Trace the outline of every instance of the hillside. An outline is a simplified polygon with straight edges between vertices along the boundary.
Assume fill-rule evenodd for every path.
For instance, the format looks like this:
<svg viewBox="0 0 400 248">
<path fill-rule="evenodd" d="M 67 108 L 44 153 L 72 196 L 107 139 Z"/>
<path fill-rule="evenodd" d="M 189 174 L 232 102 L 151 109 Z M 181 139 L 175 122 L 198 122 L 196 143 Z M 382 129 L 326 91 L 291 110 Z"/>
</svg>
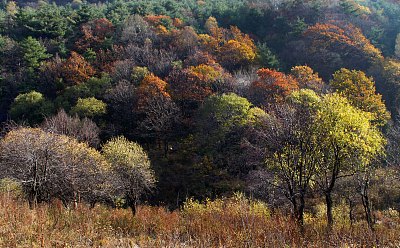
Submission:
<svg viewBox="0 0 400 248">
<path fill-rule="evenodd" d="M 240 238 L 250 240 L 248 247 L 267 246 L 309 246 L 324 246 L 355 243 L 359 246 L 396 246 L 400 206 L 400 124 L 399 120 L 400 88 L 400 2 L 392 0 L 233 0 L 219 0 L 57 1 L 5 1 L 0 2 L 0 184 L 9 195 L 6 202 L 19 209 L 33 221 L 39 215 L 69 223 L 68 217 L 97 219 L 106 215 L 118 215 L 116 222 L 130 222 L 120 234 L 116 228 L 103 234 L 116 239 L 120 236 L 138 243 L 142 237 L 155 239 L 138 245 L 172 246 L 173 242 L 195 246 L 244 246 Z M 212 212 L 193 227 L 182 207 L 192 201 L 200 208 L 208 208 L 207 202 L 229 203 L 238 192 L 261 204 L 269 213 L 256 218 L 255 226 L 269 231 L 277 220 L 294 232 L 293 237 L 283 230 L 274 230 L 270 233 L 245 230 L 248 226 L 237 226 L 243 216 L 215 213 L 232 228 L 225 234 L 232 240 L 203 236 L 197 225 L 208 228 Z M 152 233 L 134 225 L 148 211 L 155 211 L 163 218 L 168 215 L 183 221 L 183 225 L 169 226 L 158 223 L 167 236 Z M 33 232 L 37 235 L 50 235 L 43 246 L 53 245 L 51 240 L 64 233 L 47 234 L 49 225 L 42 222 L 34 231 L 21 219 L 14 224 L 22 232 Z M 22 246 L 40 242 L 35 238 L 25 241 L 0 237 L 9 246 Z M 77 236 L 67 233 L 61 244 L 70 244 Z M 232 208 L 242 209 L 241 202 L 234 201 Z M 274 240 L 273 235 L 284 235 L 284 240 Z M 92 231 L 103 226 L 91 223 Z M 57 205 L 60 212 L 57 218 L 53 214 Z M 73 222 L 70 232 L 79 232 Z M 3 219 L 4 224 L 15 220 Z M 1 211 L 9 211 L 4 204 Z"/>
</svg>

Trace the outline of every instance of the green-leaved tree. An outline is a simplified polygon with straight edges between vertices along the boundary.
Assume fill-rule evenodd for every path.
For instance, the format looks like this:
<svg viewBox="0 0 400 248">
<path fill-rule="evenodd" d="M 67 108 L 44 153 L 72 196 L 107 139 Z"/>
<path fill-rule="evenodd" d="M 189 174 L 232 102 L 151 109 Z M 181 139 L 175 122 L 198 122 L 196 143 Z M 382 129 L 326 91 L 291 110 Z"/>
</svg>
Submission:
<svg viewBox="0 0 400 248">
<path fill-rule="evenodd" d="M 45 47 L 37 40 L 29 36 L 29 37 L 22 41 L 20 44 L 21 49 L 23 54 L 23 58 L 29 71 L 32 72 L 36 69 L 40 67 L 42 61 L 46 60 L 47 58 L 51 57 L 51 55 L 47 53 L 47 51 Z"/>
<path fill-rule="evenodd" d="M 10 116 L 13 120 L 20 121 L 26 121 L 31 124 L 37 124 L 41 122 L 44 118 L 44 117 L 48 116 L 54 112 L 54 107 L 52 103 L 44 98 L 44 96 L 40 92 L 32 91 L 31 92 L 18 95 L 14 100 L 12 104 L 9 112 Z"/>
</svg>

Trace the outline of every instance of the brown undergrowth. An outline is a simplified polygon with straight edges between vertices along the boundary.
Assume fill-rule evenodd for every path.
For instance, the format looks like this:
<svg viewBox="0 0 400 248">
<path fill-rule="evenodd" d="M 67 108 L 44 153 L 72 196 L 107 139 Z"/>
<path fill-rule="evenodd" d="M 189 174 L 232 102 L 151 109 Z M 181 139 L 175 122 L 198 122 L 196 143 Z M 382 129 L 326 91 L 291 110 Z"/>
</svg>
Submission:
<svg viewBox="0 0 400 248">
<path fill-rule="evenodd" d="M 112 209 L 99 205 L 92 209 L 82 203 L 75 209 L 65 209 L 60 202 L 56 201 L 50 204 L 43 204 L 31 210 L 25 201 L 15 199 L 4 193 L 0 198 L 0 247 L 395 247 L 400 245 L 400 231 L 398 217 L 393 217 L 389 220 L 377 225 L 375 233 L 369 231 L 365 223 L 361 221 L 356 223 L 352 227 L 344 222 L 336 225 L 330 234 L 326 231 L 324 218 L 318 217 L 310 217 L 306 219 L 305 232 L 301 234 L 294 221 L 286 215 L 276 212 L 272 213 L 264 203 L 256 201 L 251 201 L 239 195 L 229 199 L 210 201 L 199 203 L 189 199 L 180 210 L 170 212 L 162 207 L 140 206 L 135 217 L 127 209 Z"/>
</svg>

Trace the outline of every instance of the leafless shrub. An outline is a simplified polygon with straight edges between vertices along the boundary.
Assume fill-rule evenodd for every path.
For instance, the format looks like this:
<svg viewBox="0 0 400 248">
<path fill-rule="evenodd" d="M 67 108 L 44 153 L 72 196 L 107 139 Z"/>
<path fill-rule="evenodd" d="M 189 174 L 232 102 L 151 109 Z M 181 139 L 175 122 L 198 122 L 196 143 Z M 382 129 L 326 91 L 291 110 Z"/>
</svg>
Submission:
<svg viewBox="0 0 400 248">
<path fill-rule="evenodd" d="M 75 138 L 79 141 L 88 143 L 91 147 L 98 147 L 100 141 L 99 136 L 100 129 L 98 127 L 94 122 L 87 118 L 83 118 L 82 120 L 77 116 L 72 117 L 67 114 L 64 110 L 60 110 L 57 115 L 45 119 L 44 123 L 42 125 L 42 129 L 46 131 L 51 133 L 60 134 L 68 136 Z"/>
</svg>

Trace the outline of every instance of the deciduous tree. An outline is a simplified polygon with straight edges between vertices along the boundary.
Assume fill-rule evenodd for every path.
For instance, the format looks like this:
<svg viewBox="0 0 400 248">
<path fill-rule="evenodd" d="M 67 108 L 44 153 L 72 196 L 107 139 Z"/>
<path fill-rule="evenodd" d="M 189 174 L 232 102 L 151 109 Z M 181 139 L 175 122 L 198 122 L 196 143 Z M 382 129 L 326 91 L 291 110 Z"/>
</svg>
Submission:
<svg viewBox="0 0 400 248">
<path fill-rule="evenodd" d="M 313 90 L 314 91 L 320 93 L 323 91 L 325 86 L 323 81 L 318 75 L 318 73 L 314 72 L 313 69 L 307 66 L 296 66 L 291 69 L 291 75 L 296 79 L 299 84 L 299 88 L 305 89 L 304 88 Z"/>
<path fill-rule="evenodd" d="M 63 63 L 62 70 L 62 74 L 65 81 L 68 85 L 74 85 L 79 84 L 84 82 L 94 75 L 95 71 L 91 65 L 79 54 L 73 51 L 72 51 L 70 57 Z"/>
<path fill-rule="evenodd" d="M 395 55 L 399 60 L 400 58 L 400 33 L 399 33 L 396 38 L 395 49 Z"/>
<path fill-rule="evenodd" d="M 121 136 L 110 139 L 102 148 L 102 153 L 110 164 L 112 170 L 115 175 L 115 180 L 112 184 L 116 195 L 121 197 L 125 197 L 128 206 L 131 208 L 134 215 L 136 211 L 136 205 L 138 201 L 143 194 L 152 190 L 156 182 L 155 177 L 150 165 L 150 162 L 146 153 L 139 144 L 129 141 Z"/>
<path fill-rule="evenodd" d="M 31 92 L 18 95 L 14 100 L 11 106 L 9 113 L 11 118 L 18 121 L 26 121 L 31 124 L 37 124 L 41 122 L 46 116 L 50 115 L 54 111 L 54 107 L 52 103 L 44 98 L 44 96 L 40 93 L 35 91 L 31 91 Z"/>
<path fill-rule="evenodd" d="M 342 68 L 333 75 L 333 79 L 329 82 L 332 89 L 346 97 L 350 102 L 353 105 L 359 108 L 364 111 L 372 113 L 376 124 L 381 125 L 385 125 L 388 120 L 390 119 L 390 115 L 386 108 L 381 95 L 376 93 L 375 84 L 372 78 L 367 77 L 364 72 Z"/>
<path fill-rule="evenodd" d="M 137 90 L 137 111 L 144 116 L 138 127 L 145 130 L 142 136 L 155 136 L 155 138 L 164 143 L 164 155 L 167 156 L 168 146 L 168 135 L 172 130 L 173 125 L 177 122 L 180 116 L 179 109 L 173 101 L 170 95 L 167 91 L 168 84 L 164 81 L 152 74 L 150 74 L 143 79 Z"/>
<path fill-rule="evenodd" d="M 197 66 L 192 66 L 182 71 L 176 71 L 171 75 L 169 80 L 171 87 L 171 92 L 173 98 L 179 101 L 195 102 L 200 103 L 207 97 L 215 92 L 214 89 L 217 89 L 219 84 L 222 85 L 224 80 L 225 74 L 222 67 L 217 64 L 212 65 L 202 64 Z"/>
<path fill-rule="evenodd" d="M 54 197 L 62 200 L 66 203 L 73 201 L 75 202 L 81 199 L 91 199 L 102 191 L 101 186 L 105 182 L 104 173 L 107 169 L 107 165 L 100 153 L 84 144 L 77 141 L 66 136 L 48 133 L 40 129 L 24 128 L 21 128 L 10 131 L 0 142 L 0 157 L 1 177 L 14 179 L 21 183 L 24 191 L 31 205 L 43 201 L 47 201 Z"/>
<path fill-rule="evenodd" d="M 293 215 L 302 229 L 304 222 L 304 213 L 306 206 L 306 198 L 311 189 L 312 181 L 319 172 L 318 165 L 319 159 L 321 159 L 319 150 L 318 135 L 314 128 L 315 120 L 315 116 L 320 104 L 321 100 L 317 94 L 311 90 L 300 90 L 292 93 L 285 104 L 276 105 L 270 113 L 260 120 L 259 125 L 253 126 L 248 135 L 246 145 L 248 147 L 249 155 L 259 161 L 261 168 L 266 168 L 266 173 L 259 174 L 267 185 L 272 185 L 275 190 L 281 191 L 286 198 L 291 203 Z"/>
<path fill-rule="evenodd" d="M 93 97 L 88 97 L 90 98 L 79 98 L 75 106 L 71 109 L 71 113 L 73 114 L 77 114 L 82 117 L 86 117 L 90 118 L 99 117 L 105 114 L 107 110 L 106 111 L 107 106 L 104 102 Z"/>
<path fill-rule="evenodd" d="M 157 38 L 156 35 L 147 22 L 141 16 L 137 15 L 132 15 L 134 16 L 129 16 L 124 22 L 122 25 L 121 32 L 121 41 L 123 42 L 127 42 L 140 45 L 144 45 L 147 38 L 148 39 L 152 41 L 156 41 Z"/>
<path fill-rule="evenodd" d="M 104 18 L 99 18 L 101 19 L 96 19 L 82 25 L 81 28 L 82 36 L 75 44 L 79 51 L 83 52 L 90 48 L 96 51 L 102 48 L 105 48 L 112 43 L 107 44 L 112 37 L 114 33 L 114 29 L 115 29 L 113 25 L 108 19 Z"/>
<path fill-rule="evenodd" d="M 318 163 L 319 171 L 315 180 L 325 197 L 327 209 L 328 226 L 332 228 L 333 222 L 333 218 L 332 209 L 333 205 L 332 194 L 338 179 L 347 175 L 351 175 L 357 171 L 362 170 L 370 165 L 372 161 L 384 152 L 385 140 L 381 132 L 371 122 L 373 119 L 372 114 L 358 109 L 350 104 L 347 99 L 336 94 L 331 94 L 323 97 L 320 108 L 318 109 L 315 128 L 319 134 L 318 141 L 323 157 Z"/>
<path fill-rule="evenodd" d="M 47 117 L 41 126 L 44 131 L 57 134 L 64 135 L 75 138 L 80 142 L 84 142 L 88 144 L 93 147 L 97 147 L 99 145 L 100 141 L 99 135 L 100 131 L 99 127 L 92 121 L 90 119 L 86 118 L 81 119 L 77 116 L 70 116 L 62 109 L 56 115 L 51 117 Z"/>
<path fill-rule="evenodd" d="M 330 22 L 326 23 L 318 23 L 310 27 L 304 32 L 307 42 L 307 50 L 303 51 L 307 54 L 304 62 L 306 62 L 323 75 L 323 77 L 327 78 L 335 71 L 343 67 L 361 70 L 366 70 L 375 63 L 383 59 L 383 57 L 380 50 L 378 49 L 365 37 L 360 29 L 351 24 L 336 22 Z M 325 62 L 321 64 L 321 58 Z"/>
<path fill-rule="evenodd" d="M 208 97 L 198 111 L 195 133 L 191 145 L 194 149 L 191 158 L 199 174 L 198 176 L 201 184 L 209 185 L 209 189 L 204 189 L 211 192 L 210 196 L 214 197 L 226 193 L 241 189 L 243 185 L 243 176 L 247 174 L 249 170 L 249 166 L 245 163 L 246 159 L 243 154 L 242 140 L 245 129 L 249 126 L 255 125 L 266 115 L 264 111 L 252 105 L 248 100 L 233 93 L 227 93 L 229 94 L 215 95 Z"/>
<path fill-rule="evenodd" d="M 251 83 L 249 91 L 250 96 L 250 100 L 257 105 L 261 106 L 263 105 L 265 106 L 272 103 L 281 101 L 292 92 L 300 88 L 299 87 L 298 83 L 293 77 L 289 75 L 285 75 L 284 73 L 269 69 L 268 68 L 258 69 L 257 74 L 259 79 Z"/>
</svg>

